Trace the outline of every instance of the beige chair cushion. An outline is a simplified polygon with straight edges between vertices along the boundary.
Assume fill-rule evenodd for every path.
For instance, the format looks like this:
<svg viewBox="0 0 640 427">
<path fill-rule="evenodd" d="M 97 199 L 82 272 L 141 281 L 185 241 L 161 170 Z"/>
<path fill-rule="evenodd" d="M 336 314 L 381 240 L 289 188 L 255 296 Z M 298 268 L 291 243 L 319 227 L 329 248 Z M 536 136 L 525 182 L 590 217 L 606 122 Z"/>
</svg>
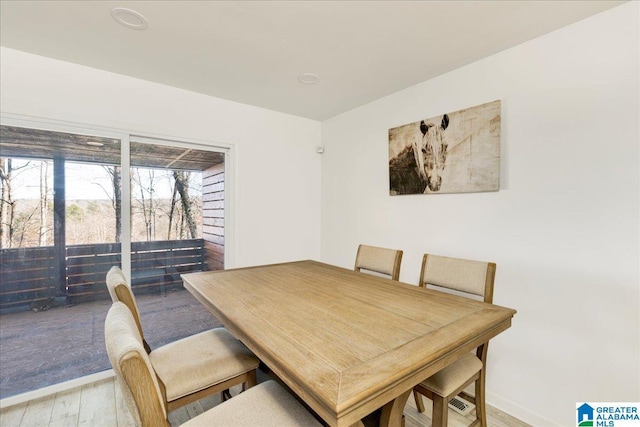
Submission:
<svg viewBox="0 0 640 427">
<path fill-rule="evenodd" d="M 125 382 L 121 367 L 123 360 L 135 353 L 143 360 L 147 367 L 149 373 L 153 373 L 153 368 L 150 363 L 148 356 L 142 345 L 142 341 L 132 315 L 128 308 L 122 302 L 117 302 L 112 305 L 107 315 L 105 323 L 105 344 L 109 358 L 115 373 L 117 381 L 123 393 L 124 399 L 137 425 L 142 425 L 140 418 L 139 412 L 129 385 Z M 157 407 L 162 409 L 164 418 L 166 418 L 165 408 L 161 401 L 161 391 L 155 375 L 150 375 L 153 382 L 152 389 L 156 390 L 155 402 Z"/>
<path fill-rule="evenodd" d="M 266 381 L 207 411 L 181 425 L 183 427 L 213 427 L 217 426 L 224 427 L 234 426 L 253 427 L 312 427 L 321 425 L 310 412 L 282 387 L 273 381 Z"/>
<path fill-rule="evenodd" d="M 354 267 L 386 274 L 393 276 L 396 258 L 398 251 L 396 250 L 371 246 L 361 245 L 357 254 L 356 265 Z"/>
<path fill-rule="evenodd" d="M 175 341 L 152 351 L 149 356 L 156 373 L 165 385 L 167 401 L 172 401 L 244 373 L 257 369 L 259 361 L 243 344 L 224 328 L 217 328 Z"/>
<path fill-rule="evenodd" d="M 423 283 L 440 286 L 481 296 L 484 296 L 488 264 L 487 262 L 459 259 L 432 255 L 428 255 L 424 273 Z"/>
<path fill-rule="evenodd" d="M 448 396 L 452 393 L 482 369 L 482 362 L 473 353 L 466 353 L 463 357 L 440 371 L 421 383 L 422 386 L 441 396 Z"/>
</svg>

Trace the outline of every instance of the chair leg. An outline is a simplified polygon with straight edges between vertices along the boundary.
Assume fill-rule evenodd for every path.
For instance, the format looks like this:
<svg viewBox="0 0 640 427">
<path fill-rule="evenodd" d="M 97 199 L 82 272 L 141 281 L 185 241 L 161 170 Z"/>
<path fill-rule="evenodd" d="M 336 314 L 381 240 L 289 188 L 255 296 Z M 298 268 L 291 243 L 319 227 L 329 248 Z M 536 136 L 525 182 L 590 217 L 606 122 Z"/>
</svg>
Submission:
<svg viewBox="0 0 640 427">
<path fill-rule="evenodd" d="M 416 404 L 417 410 L 421 413 L 425 412 L 425 408 L 423 400 L 421 394 L 414 389 L 413 391 L 414 399 Z"/>
<path fill-rule="evenodd" d="M 440 395 L 434 394 L 432 399 L 433 403 L 432 426 L 435 427 L 446 427 L 448 422 L 448 401 Z"/>
<path fill-rule="evenodd" d="M 475 393 L 476 415 L 480 422 L 482 427 L 487 427 L 486 413 L 485 400 L 485 372 L 484 367 L 480 373 L 480 377 L 476 380 L 475 385 Z"/>
</svg>

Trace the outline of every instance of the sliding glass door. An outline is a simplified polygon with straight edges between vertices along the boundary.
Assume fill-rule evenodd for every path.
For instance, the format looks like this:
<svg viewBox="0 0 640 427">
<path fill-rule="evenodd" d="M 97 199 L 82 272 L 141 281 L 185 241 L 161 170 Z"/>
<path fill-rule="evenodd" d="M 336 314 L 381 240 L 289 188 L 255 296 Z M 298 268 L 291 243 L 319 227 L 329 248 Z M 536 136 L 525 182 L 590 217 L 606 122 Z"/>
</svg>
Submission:
<svg viewBox="0 0 640 427">
<path fill-rule="evenodd" d="M 4 125 L 0 127 L 0 176 L 2 184 L 0 217 L 0 399 L 111 368 L 104 347 L 103 321 L 111 302 L 106 288 L 105 277 L 112 265 L 120 266 L 130 280 L 142 311 L 143 325 L 152 345 L 160 345 L 220 324 L 183 289 L 180 274 L 224 268 L 225 151 L 180 142 L 97 132 L 65 132 Z"/>
</svg>

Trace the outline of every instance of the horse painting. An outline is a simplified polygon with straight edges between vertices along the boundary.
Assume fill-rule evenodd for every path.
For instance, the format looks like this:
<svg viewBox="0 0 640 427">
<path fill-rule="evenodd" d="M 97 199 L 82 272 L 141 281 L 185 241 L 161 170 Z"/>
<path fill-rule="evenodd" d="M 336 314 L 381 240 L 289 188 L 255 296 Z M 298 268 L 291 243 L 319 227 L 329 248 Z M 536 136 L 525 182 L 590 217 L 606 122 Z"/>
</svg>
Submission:
<svg viewBox="0 0 640 427">
<path fill-rule="evenodd" d="M 500 154 L 501 102 L 497 100 L 492 102 L 426 119 L 389 129 L 389 187 L 391 195 L 442 193 L 460 193 L 490 191 L 498 191 L 500 183 Z"/>
<path fill-rule="evenodd" d="M 442 173 L 445 167 L 448 146 L 444 132 L 449 124 L 449 117 L 445 113 L 439 126 L 431 123 L 420 122 L 419 129 L 422 136 L 417 138 L 413 138 L 410 145 L 389 162 L 390 174 L 390 190 L 392 194 L 407 194 L 424 193 L 426 188 L 434 192 L 439 191 L 442 183 Z"/>
</svg>

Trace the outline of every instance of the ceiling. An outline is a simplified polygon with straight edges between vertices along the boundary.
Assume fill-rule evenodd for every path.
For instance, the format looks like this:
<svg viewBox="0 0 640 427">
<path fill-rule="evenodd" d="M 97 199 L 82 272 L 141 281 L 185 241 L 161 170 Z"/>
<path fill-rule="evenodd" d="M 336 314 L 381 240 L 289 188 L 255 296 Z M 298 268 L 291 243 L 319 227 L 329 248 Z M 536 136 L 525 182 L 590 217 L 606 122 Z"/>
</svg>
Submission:
<svg viewBox="0 0 640 427">
<path fill-rule="evenodd" d="M 2 1 L 0 5 L 0 42 L 2 46 L 164 84 L 226 99 L 321 121 L 616 6 L 625 1 L 233 1 Z M 147 30 L 133 30 L 116 23 L 110 15 L 113 7 L 126 7 L 141 13 L 148 21 Z M 300 83 L 297 78 L 302 73 L 315 73 L 320 81 L 312 85 Z"/>
</svg>

